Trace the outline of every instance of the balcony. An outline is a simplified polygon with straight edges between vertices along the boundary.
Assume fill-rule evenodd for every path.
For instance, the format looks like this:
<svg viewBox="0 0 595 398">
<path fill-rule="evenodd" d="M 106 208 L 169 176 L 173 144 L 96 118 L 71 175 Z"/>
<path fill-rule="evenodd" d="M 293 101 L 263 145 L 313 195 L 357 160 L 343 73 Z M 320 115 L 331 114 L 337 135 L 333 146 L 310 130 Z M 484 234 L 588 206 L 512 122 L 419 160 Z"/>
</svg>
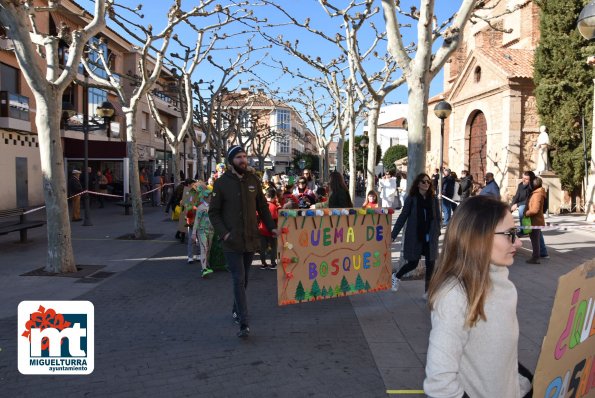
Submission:
<svg viewBox="0 0 595 398">
<path fill-rule="evenodd" d="M 152 92 L 153 97 L 159 99 L 156 102 L 156 104 L 160 110 L 166 111 L 171 114 L 179 114 L 179 103 L 177 99 L 171 97 L 169 93 L 155 89 Z"/>
<path fill-rule="evenodd" d="M 29 98 L 21 95 L 4 91 L 0 91 L 0 128 L 6 128 L 24 131 L 31 132 L 31 126 L 29 110 Z"/>
</svg>

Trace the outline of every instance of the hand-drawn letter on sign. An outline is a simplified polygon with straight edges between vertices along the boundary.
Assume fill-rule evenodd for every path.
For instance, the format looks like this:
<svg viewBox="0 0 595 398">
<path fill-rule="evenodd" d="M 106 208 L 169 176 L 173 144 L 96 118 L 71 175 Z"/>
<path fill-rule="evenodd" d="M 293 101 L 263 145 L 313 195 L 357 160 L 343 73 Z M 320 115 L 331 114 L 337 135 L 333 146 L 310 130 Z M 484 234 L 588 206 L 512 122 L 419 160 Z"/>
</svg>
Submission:
<svg viewBox="0 0 595 398">
<path fill-rule="evenodd" d="M 277 273 L 278 287 L 278 305 L 284 305 L 332 298 L 388 289 L 390 285 L 391 263 L 390 240 L 390 225 L 392 209 L 325 209 L 321 210 L 281 210 L 279 221 L 278 254 L 279 264 Z"/>
</svg>

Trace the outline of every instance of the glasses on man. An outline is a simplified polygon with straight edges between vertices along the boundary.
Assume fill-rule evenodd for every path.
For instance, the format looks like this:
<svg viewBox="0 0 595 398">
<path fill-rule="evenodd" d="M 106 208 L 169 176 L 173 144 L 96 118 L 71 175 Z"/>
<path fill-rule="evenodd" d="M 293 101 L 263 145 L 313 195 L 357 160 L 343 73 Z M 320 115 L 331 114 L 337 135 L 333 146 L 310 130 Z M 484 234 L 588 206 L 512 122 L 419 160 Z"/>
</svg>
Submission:
<svg viewBox="0 0 595 398">
<path fill-rule="evenodd" d="M 503 232 L 496 232 L 493 234 L 498 235 L 505 235 L 509 237 L 512 244 L 514 244 L 519 234 L 519 230 L 517 228 L 513 228 Z"/>
<path fill-rule="evenodd" d="M 425 179 L 421 181 L 420 182 L 420 183 L 425 184 L 430 184 L 430 181 L 426 179 Z"/>
</svg>

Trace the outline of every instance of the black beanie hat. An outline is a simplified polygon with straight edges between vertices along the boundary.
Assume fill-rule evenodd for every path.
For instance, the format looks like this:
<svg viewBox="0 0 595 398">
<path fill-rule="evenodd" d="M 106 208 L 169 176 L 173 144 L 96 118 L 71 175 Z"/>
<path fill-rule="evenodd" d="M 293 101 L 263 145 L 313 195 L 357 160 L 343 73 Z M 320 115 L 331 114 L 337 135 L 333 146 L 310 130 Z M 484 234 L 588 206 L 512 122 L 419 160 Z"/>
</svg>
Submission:
<svg viewBox="0 0 595 398">
<path fill-rule="evenodd" d="M 233 160 L 236 155 L 243 152 L 244 153 L 246 153 L 244 149 L 240 146 L 239 145 L 235 145 L 230 148 L 227 153 L 227 158 L 228 162 L 230 165 L 233 164 Z"/>
</svg>

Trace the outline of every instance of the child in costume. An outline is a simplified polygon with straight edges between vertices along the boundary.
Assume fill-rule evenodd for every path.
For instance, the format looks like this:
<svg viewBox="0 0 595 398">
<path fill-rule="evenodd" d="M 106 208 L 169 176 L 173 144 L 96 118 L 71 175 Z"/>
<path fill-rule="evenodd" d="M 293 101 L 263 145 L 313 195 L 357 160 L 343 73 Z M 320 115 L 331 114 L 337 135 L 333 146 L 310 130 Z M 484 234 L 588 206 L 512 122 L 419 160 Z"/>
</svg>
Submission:
<svg viewBox="0 0 595 398">
<path fill-rule="evenodd" d="M 214 271 L 209 266 L 209 255 L 214 233 L 214 230 L 208 216 L 208 212 L 211 190 L 201 181 L 197 187 L 199 203 L 196 207 L 194 224 L 192 232 L 192 240 L 196 242 L 200 248 L 200 258 L 202 270 L 201 276 L 204 278 Z"/>
<path fill-rule="evenodd" d="M 264 224 L 264 223 L 260 218 L 258 226 L 258 229 L 261 236 L 261 249 L 260 253 L 261 263 L 261 269 L 264 270 L 268 269 L 275 270 L 277 267 L 276 261 L 277 251 L 277 240 Z M 278 212 L 279 206 L 277 202 L 277 194 L 275 188 L 269 188 L 265 195 L 268 205 L 268 207 L 274 222 L 277 223 L 278 219 Z M 270 260 L 270 266 L 267 266 L 267 256 Z"/>
</svg>

